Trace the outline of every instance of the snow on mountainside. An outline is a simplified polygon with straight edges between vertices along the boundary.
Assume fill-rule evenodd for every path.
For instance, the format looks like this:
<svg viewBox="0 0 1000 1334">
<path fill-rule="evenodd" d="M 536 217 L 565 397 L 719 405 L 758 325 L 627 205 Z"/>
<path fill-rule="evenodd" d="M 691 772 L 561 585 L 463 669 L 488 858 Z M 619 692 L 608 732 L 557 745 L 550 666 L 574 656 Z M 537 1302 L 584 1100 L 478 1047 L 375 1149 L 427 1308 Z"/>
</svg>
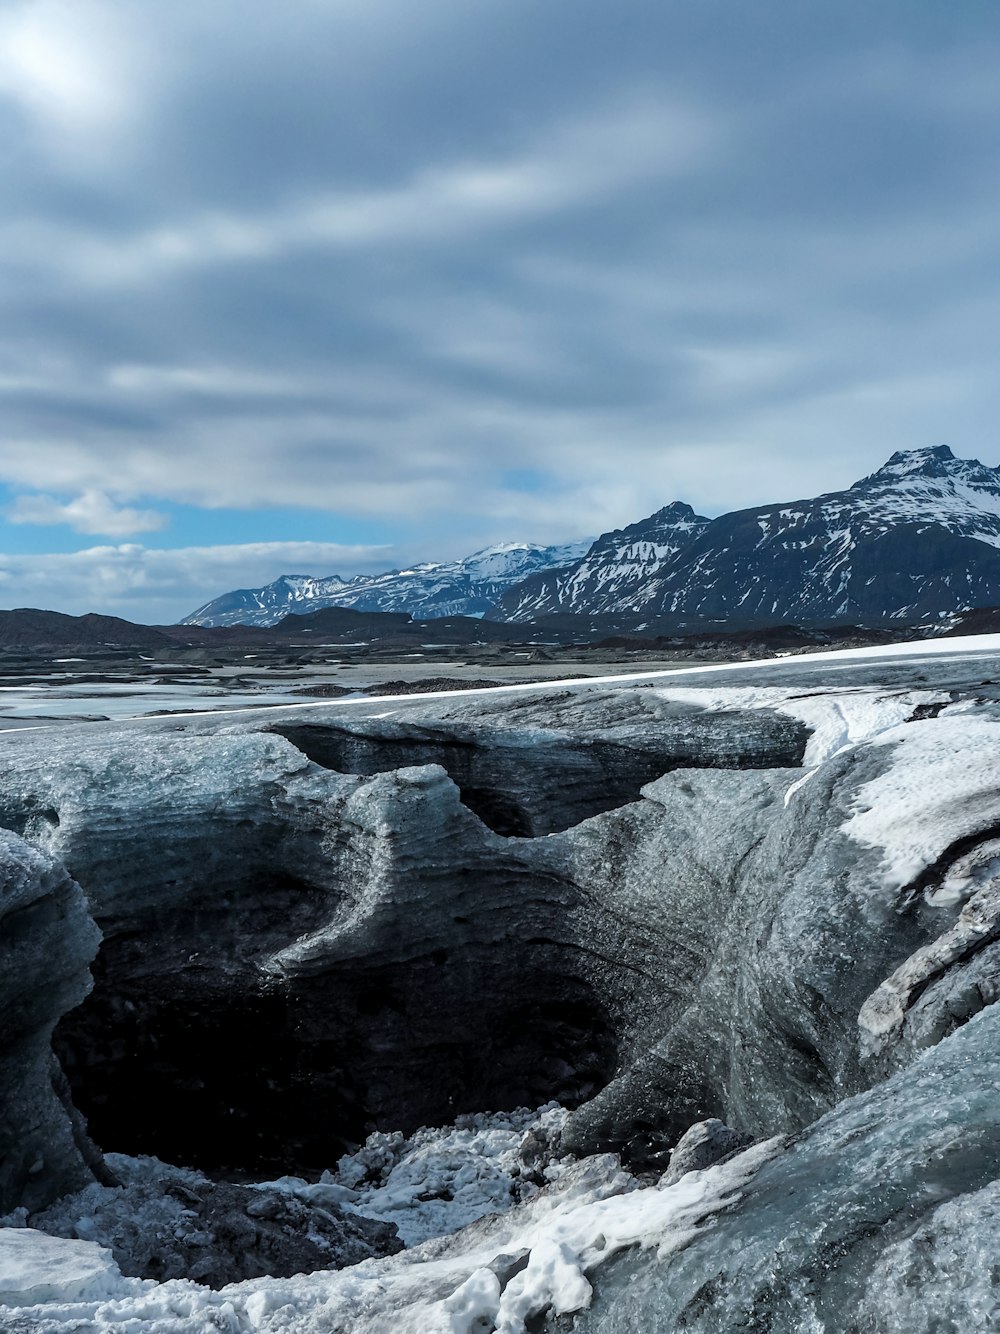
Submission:
<svg viewBox="0 0 1000 1334">
<path fill-rule="evenodd" d="M 1000 469 L 955 457 L 947 446 L 895 453 L 879 470 L 844 490 L 809 499 L 761 506 L 707 519 L 682 502 L 670 503 L 646 519 L 603 535 L 594 542 L 549 547 L 514 542 L 491 547 L 459 561 L 432 563 L 349 580 L 285 575 L 266 587 L 229 593 L 204 605 L 185 620 L 189 624 L 271 626 L 287 614 L 335 606 L 365 611 L 406 612 L 418 619 L 459 615 L 487 616 L 490 620 L 524 622 L 558 614 L 631 616 L 681 627 L 712 622 L 736 628 L 767 624 L 937 620 L 971 608 L 1000 605 Z"/>
<path fill-rule="evenodd" d="M 491 616 L 501 620 L 524 620 L 555 613 L 633 612 L 647 617 L 710 618 L 745 624 L 884 619 L 935 619 L 967 608 L 1000 604 L 1000 471 L 973 460 L 957 460 L 947 446 L 895 453 L 884 466 L 847 489 L 809 500 L 761 506 L 703 521 L 685 506 L 672 505 L 628 529 L 602 536 L 574 569 L 526 581 L 505 593 Z M 665 516 L 675 517 L 676 542 L 663 542 Z"/>
<path fill-rule="evenodd" d="M 496 619 L 521 621 L 556 612 L 581 612 L 592 615 L 629 609 L 635 599 L 639 598 L 648 579 L 684 549 L 711 521 L 699 515 L 687 504 L 674 501 L 644 521 L 601 535 L 575 566 L 537 573 L 516 586 L 500 600 L 501 612 Z"/>
<path fill-rule="evenodd" d="M 209 626 L 244 625 L 273 626 L 289 613 L 312 612 L 325 607 L 339 607 L 371 612 L 408 612 L 417 619 L 484 615 L 510 586 L 540 571 L 574 564 L 590 547 L 590 540 L 553 546 L 511 542 L 494 545 L 458 561 L 421 563 L 411 568 L 345 579 L 338 576 L 283 575 L 263 588 L 236 590 L 211 600 L 186 617 L 182 623 Z"/>
</svg>

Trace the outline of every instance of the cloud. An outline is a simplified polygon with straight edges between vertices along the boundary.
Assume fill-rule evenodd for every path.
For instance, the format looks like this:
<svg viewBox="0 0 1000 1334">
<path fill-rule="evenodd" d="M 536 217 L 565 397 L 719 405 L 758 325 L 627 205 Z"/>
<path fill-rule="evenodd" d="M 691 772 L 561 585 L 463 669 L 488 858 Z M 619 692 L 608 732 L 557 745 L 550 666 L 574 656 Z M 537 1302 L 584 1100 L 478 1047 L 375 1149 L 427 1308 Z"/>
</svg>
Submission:
<svg viewBox="0 0 1000 1334">
<path fill-rule="evenodd" d="M 689 106 L 659 98 L 628 98 L 595 112 L 579 114 L 533 132 L 519 151 L 504 156 L 474 157 L 422 166 L 405 180 L 380 189 L 327 191 L 284 200 L 268 210 L 204 210 L 112 241 L 68 223 L 40 235 L 17 225 L 6 229 L 7 244 L 27 259 L 37 255 L 40 245 L 62 267 L 67 278 L 91 286 L 155 284 L 174 271 L 225 265 L 270 263 L 297 252 L 366 251 L 401 244 L 436 247 L 598 203 L 646 179 L 667 180 L 703 163 L 715 133 L 708 117 Z"/>
<path fill-rule="evenodd" d="M 138 87 L 143 80 L 149 92 L 151 71 L 133 19 L 124 6 L 104 0 L 12 0 L 0 15 L 0 104 L 5 99 L 15 109 L 32 147 L 69 170 L 96 169 L 140 127 L 142 98 Z"/>
<path fill-rule="evenodd" d="M 6 515 L 10 522 L 17 524 L 48 525 L 67 525 L 77 532 L 90 535 L 125 536 L 162 529 L 169 523 L 167 516 L 156 511 L 117 506 L 101 491 L 87 490 L 73 500 L 63 503 L 45 494 L 18 496 Z"/>
<path fill-rule="evenodd" d="M 201 511 L 203 538 L 171 526 L 161 539 L 213 545 L 217 517 L 238 514 L 243 547 L 269 536 L 272 509 L 303 512 L 303 534 L 395 543 L 422 557 L 459 555 L 500 537 L 559 540 L 632 521 L 677 496 L 708 512 L 845 486 L 898 449 L 942 441 L 989 460 L 1000 401 L 993 349 L 1000 312 L 1000 155 L 993 130 L 1000 111 L 1000 9 L 886 3 L 789 6 L 778 16 L 733 0 L 707 6 L 635 0 L 625 18 L 604 0 L 577 0 L 572 11 L 527 0 L 302 3 L 290 14 L 278 0 L 177 0 L 137 12 L 128 0 L 12 0 L 0 10 L 0 183 L 6 204 L 0 227 L 0 481 L 15 490 L 16 547 L 43 521 L 118 538 L 143 532 L 171 504 Z M 193 604 L 231 585 L 267 581 L 232 564 L 200 583 Z"/>
<path fill-rule="evenodd" d="M 389 568 L 407 553 L 385 548 L 306 542 L 273 542 L 156 550 L 139 544 L 101 545 L 70 553 L 48 553 L 32 556 L 0 554 L 0 597 L 6 605 L 52 607 L 75 615 L 97 610 L 146 623 L 173 624 L 207 600 L 237 586 L 261 586 L 283 573 L 305 572 L 350 574 Z"/>
</svg>

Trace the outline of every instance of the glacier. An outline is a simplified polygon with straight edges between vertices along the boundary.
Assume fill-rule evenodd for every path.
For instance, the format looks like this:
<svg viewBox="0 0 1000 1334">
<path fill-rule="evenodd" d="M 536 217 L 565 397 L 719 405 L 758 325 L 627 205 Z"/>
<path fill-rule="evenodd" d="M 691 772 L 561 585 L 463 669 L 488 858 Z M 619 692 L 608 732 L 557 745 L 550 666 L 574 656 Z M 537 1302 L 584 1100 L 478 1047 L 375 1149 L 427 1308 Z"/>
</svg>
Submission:
<svg viewBox="0 0 1000 1334">
<path fill-rule="evenodd" d="M 1000 993 L 1000 644 L 988 637 L 598 680 L 67 727 L 8 735 L 0 788 L 0 931 L 4 1069 L 0 1115 L 7 1175 L 0 1175 L 0 1328 L 23 1334 L 505 1331 L 923 1332 L 1000 1328 L 995 1236 L 1000 1170 L 997 997 Z"/>
</svg>

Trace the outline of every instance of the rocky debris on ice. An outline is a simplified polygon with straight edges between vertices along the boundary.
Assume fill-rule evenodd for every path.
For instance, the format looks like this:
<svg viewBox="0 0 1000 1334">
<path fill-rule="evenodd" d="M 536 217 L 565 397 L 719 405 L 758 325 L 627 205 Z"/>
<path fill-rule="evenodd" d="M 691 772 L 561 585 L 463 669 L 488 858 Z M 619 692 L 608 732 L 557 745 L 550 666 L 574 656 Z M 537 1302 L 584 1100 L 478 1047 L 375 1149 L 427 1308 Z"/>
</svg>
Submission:
<svg viewBox="0 0 1000 1334">
<path fill-rule="evenodd" d="M 284 1277 L 320 1269 L 336 1269 L 403 1248 L 392 1223 L 363 1216 L 363 1210 L 344 1211 L 342 1204 L 328 1197 L 318 1200 L 286 1191 L 280 1183 L 251 1185 L 212 1181 L 200 1173 L 166 1164 L 155 1159 L 109 1154 L 108 1163 L 120 1184 L 114 1187 L 94 1184 L 20 1220 L 46 1234 L 96 1243 L 110 1250 L 123 1275 L 164 1280 L 183 1277 L 212 1288 L 265 1275 Z"/>
<path fill-rule="evenodd" d="M 660 1179 L 662 1185 L 670 1185 L 677 1181 L 689 1171 L 702 1170 L 723 1160 L 748 1145 L 748 1137 L 726 1125 L 716 1118 L 709 1118 L 690 1127 L 681 1137 L 670 1153 L 668 1168 Z"/>
<path fill-rule="evenodd" d="M 398 1132 L 373 1132 L 359 1150 L 340 1159 L 334 1171 L 324 1172 L 318 1184 L 287 1177 L 266 1187 L 279 1188 L 308 1201 L 339 1200 L 345 1208 L 369 1218 L 383 1219 L 397 1226 L 401 1238 L 408 1247 L 457 1230 L 488 1214 L 503 1212 L 535 1196 L 541 1186 L 556 1180 L 566 1169 L 569 1159 L 559 1160 L 552 1155 L 567 1114 L 565 1109 L 554 1103 L 534 1111 L 521 1109 L 508 1113 L 481 1113 L 459 1117 L 452 1127 L 420 1129 L 408 1137 Z"/>
<path fill-rule="evenodd" d="M 296 1334 L 466 1334 L 478 1330 L 525 1334 L 550 1312 L 564 1315 L 585 1310 L 592 1300 L 591 1276 L 620 1252 L 633 1248 L 652 1249 L 663 1259 L 680 1250 L 723 1212 L 734 1207 L 754 1174 L 781 1148 L 780 1140 L 755 1147 L 720 1166 L 692 1172 L 672 1186 L 641 1186 L 609 1156 L 593 1158 L 569 1168 L 553 1183 L 515 1211 L 481 1220 L 449 1237 L 434 1239 L 399 1255 L 334 1272 L 324 1271 L 284 1279 L 268 1278 L 233 1284 L 218 1292 L 181 1280 L 156 1284 L 115 1276 L 109 1266 L 100 1273 L 101 1290 L 96 1295 L 68 1283 L 43 1305 L 35 1304 L 27 1253 L 36 1238 L 41 1259 L 53 1255 L 52 1239 L 35 1232 L 0 1232 L 0 1252 L 13 1245 L 22 1256 L 21 1299 L 15 1293 L 8 1305 L 19 1330 L 57 1334 L 108 1334 L 126 1327 L 138 1334 L 203 1334 L 207 1329 L 235 1334 L 274 1334 L 295 1329 Z M 108 1259 L 89 1242 L 63 1243 L 67 1267 Z"/>
</svg>

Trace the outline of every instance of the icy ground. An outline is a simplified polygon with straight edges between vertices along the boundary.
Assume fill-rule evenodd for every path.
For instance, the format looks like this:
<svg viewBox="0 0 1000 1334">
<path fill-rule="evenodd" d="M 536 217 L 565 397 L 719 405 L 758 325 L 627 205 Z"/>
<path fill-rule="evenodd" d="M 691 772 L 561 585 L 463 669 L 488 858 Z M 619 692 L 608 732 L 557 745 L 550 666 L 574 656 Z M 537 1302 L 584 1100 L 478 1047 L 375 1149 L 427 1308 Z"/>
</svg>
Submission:
<svg viewBox="0 0 1000 1334">
<path fill-rule="evenodd" d="M 541 1186 L 558 1180 L 568 1169 L 568 1160 L 561 1161 L 545 1154 L 535 1169 L 520 1156 L 521 1145 L 531 1141 L 543 1149 L 556 1138 L 566 1119 L 566 1110 L 553 1103 L 534 1112 L 526 1110 L 491 1115 L 485 1113 L 460 1117 L 453 1127 L 420 1129 L 408 1138 L 399 1133 L 373 1133 L 357 1153 L 341 1158 L 334 1172 L 325 1172 L 319 1183 L 312 1184 L 290 1176 L 269 1184 L 309 1202 L 338 1204 L 361 1215 L 395 1223 L 401 1239 L 408 1247 L 455 1231 L 488 1214 L 507 1211 L 513 1204 L 534 1198 Z"/>
<path fill-rule="evenodd" d="M 766 924 L 798 949 L 803 940 L 832 950 L 824 980 L 863 971 L 867 931 L 876 945 L 916 899 L 922 914 L 877 991 L 861 991 L 850 1022 L 863 1058 L 888 1056 L 883 1081 L 838 1102 L 792 1138 L 771 1135 L 716 1166 L 690 1172 L 673 1183 L 632 1175 L 609 1153 L 572 1160 L 559 1151 L 562 1108 L 474 1117 L 411 1135 L 377 1134 L 314 1182 L 288 1176 L 259 1186 L 324 1209 L 392 1221 L 409 1247 L 398 1255 L 285 1279 L 257 1278 L 215 1291 L 185 1278 L 159 1282 L 123 1276 L 109 1248 L 135 1246 L 142 1235 L 188 1228 L 182 1203 L 156 1190 L 158 1175 L 182 1172 L 151 1161 L 109 1156 L 125 1187 L 91 1186 L 35 1216 L 14 1215 L 0 1231 L 0 1329 L 15 1334 L 524 1334 L 529 1330 L 726 1332 L 750 1329 L 787 1334 L 954 1334 L 1000 1328 L 995 1239 L 1000 1152 L 998 999 L 1000 771 L 1000 637 L 681 672 L 646 682 L 656 700 L 696 712 L 767 710 L 795 718 L 811 731 L 801 777 L 784 768 L 759 781 L 774 783 L 792 851 L 827 837 L 834 851 L 819 867 L 823 893 L 857 915 L 856 958 L 843 953 L 828 916 L 812 934 L 792 935 L 815 904 L 791 899 L 793 915 Z M 788 1023 L 774 975 L 757 978 L 769 1026 Z M 824 999 L 817 991 L 810 1041 L 823 1042 Z M 419 717 L 427 699 L 393 702 L 393 710 Z M 664 803 L 674 788 L 659 780 L 646 789 Z M 513 687 L 545 706 L 544 687 Z M 967 683 L 957 702 L 949 662 Z M 831 827 L 807 823 L 818 811 Z"/>
<path fill-rule="evenodd" d="M 0 1229 L 0 1327 L 22 1334 L 65 1331 L 75 1334 L 208 1334 L 373 1332 L 407 1334 L 471 1334 L 475 1331 L 524 1334 L 526 1322 L 548 1311 L 565 1315 L 588 1307 L 592 1291 L 587 1275 L 626 1247 L 651 1248 L 662 1258 L 686 1245 L 719 1211 L 734 1203 L 747 1180 L 781 1148 L 777 1140 L 753 1147 L 722 1165 L 688 1173 L 673 1185 L 641 1185 L 610 1155 L 556 1168 L 550 1188 L 534 1192 L 518 1211 L 498 1213 L 444 1241 L 430 1240 L 393 1258 L 284 1280 L 260 1279 L 213 1291 L 182 1279 L 164 1283 L 123 1277 L 109 1251 L 93 1240 L 59 1240 L 33 1229 Z M 413 1231 L 440 1224 L 415 1205 L 412 1190 L 451 1177 L 458 1203 L 455 1220 L 478 1213 L 487 1200 L 472 1187 L 478 1168 L 468 1160 L 484 1156 L 494 1160 L 478 1180 L 507 1181 L 506 1198 L 489 1201 L 510 1208 L 512 1127 L 519 1118 L 478 1119 L 479 1127 L 449 1132 L 421 1132 L 371 1194 L 376 1204 L 414 1214 Z M 62 1209 L 62 1224 L 83 1233 L 162 1223 L 161 1217 L 139 1218 L 103 1209 L 93 1187 Z M 341 1166 L 338 1175 L 370 1172 L 393 1137 L 381 1137 Z M 308 1188 L 327 1199 L 341 1191 L 334 1179 Z M 397 1174 L 409 1175 L 408 1187 L 389 1185 Z M 551 1108 L 539 1119 L 543 1128 L 553 1120 Z M 521 1121 L 523 1129 L 537 1128 L 539 1121 Z M 96 1210 L 73 1219 L 77 1209 Z"/>
</svg>

